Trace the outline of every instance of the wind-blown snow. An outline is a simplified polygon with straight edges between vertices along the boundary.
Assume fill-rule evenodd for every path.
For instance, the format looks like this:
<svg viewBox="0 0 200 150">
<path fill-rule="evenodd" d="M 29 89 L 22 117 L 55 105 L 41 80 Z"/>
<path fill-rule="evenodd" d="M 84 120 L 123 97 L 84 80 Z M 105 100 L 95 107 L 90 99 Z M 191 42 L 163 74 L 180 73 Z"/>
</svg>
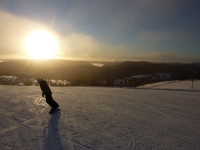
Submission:
<svg viewBox="0 0 200 150">
<path fill-rule="evenodd" d="M 79 87 L 51 87 L 54 99 L 60 104 L 60 110 L 51 115 L 48 112 L 50 108 L 45 102 L 45 98 L 41 97 L 41 92 L 39 86 L 1 86 L 0 88 L 0 143 L 0 150 L 36 150 L 40 149 L 49 150 L 77 150 L 81 149 L 88 150 L 92 149 L 103 150 L 111 149 L 137 150 L 146 150 L 157 149 L 171 150 L 169 149 L 177 150 L 181 149 L 194 150 L 200 149 L 200 92 L 180 91 L 158 90 L 134 89 L 111 88 Z"/>
</svg>

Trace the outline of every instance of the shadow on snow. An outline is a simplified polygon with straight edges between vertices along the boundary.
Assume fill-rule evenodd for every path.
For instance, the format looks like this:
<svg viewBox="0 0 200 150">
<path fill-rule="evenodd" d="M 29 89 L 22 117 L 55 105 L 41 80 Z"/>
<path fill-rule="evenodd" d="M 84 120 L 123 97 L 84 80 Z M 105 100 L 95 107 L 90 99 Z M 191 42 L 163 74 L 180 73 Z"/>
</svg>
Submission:
<svg viewBox="0 0 200 150">
<path fill-rule="evenodd" d="M 60 136 L 58 127 L 58 123 L 61 115 L 60 110 L 56 110 L 58 111 L 49 115 L 51 115 L 51 117 L 48 124 L 48 128 L 46 132 L 45 134 L 44 132 L 44 149 L 49 150 L 47 149 L 55 150 L 59 149 L 63 149 L 63 147 Z"/>
</svg>

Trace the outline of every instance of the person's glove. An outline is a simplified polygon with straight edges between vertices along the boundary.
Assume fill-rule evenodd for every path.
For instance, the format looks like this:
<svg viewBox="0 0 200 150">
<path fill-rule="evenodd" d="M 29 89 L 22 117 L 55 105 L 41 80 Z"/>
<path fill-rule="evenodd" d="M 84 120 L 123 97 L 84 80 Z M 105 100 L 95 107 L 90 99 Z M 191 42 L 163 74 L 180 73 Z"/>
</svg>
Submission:
<svg viewBox="0 0 200 150">
<path fill-rule="evenodd" d="M 44 97 L 44 93 L 42 93 L 43 98 Z"/>
</svg>

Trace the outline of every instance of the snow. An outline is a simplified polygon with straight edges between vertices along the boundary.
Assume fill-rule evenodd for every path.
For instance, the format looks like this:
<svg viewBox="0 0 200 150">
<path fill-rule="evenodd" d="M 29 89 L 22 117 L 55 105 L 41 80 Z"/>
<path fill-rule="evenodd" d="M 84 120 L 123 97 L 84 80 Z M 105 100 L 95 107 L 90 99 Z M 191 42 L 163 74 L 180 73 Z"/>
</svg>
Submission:
<svg viewBox="0 0 200 150">
<path fill-rule="evenodd" d="M 54 79 L 51 79 L 49 80 L 53 83 L 54 83 L 58 82 Z"/>
<path fill-rule="evenodd" d="M 131 79 L 136 78 L 136 79 L 140 79 L 150 77 L 154 80 L 159 77 L 159 78 L 164 80 L 165 79 L 169 79 L 171 77 L 172 73 L 155 73 L 157 74 L 152 74 L 142 75 L 132 76 Z"/>
<path fill-rule="evenodd" d="M 49 81 L 54 84 L 59 85 L 59 84 L 62 85 L 70 85 L 72 83 L 69 81 L 63 80 L 59 80 L 51 79 Z"/>
<path fill-rule="evenodd" d="M 196 91 L 200 92 L 200 80 L 195 80 L 194 79 L 193 84 L 191 80 L 179 81 L 181 80 L 177 80 L 173 81 L 167 81 L 155 83 L 143 85 L 136 88 L 152 89 L 161 90 L 169 90 L 186 91 Z"/>
<path fill-rule="evenodd" d="M 152 75 L 139 75 L 135 76 L 132 76 L 132 78 L 137 78 L 138 79 L 145 78 L 150 76 Z"/>
<path fill-rule="evenodd" d="M 77 150 L 81 149 L 86 150 L 105 150 L 109 149 L 122 150 L 155 150 L 162 149 L 167 150 L 171 149 L 176 150 L 195 150 L 200 149 L 200 92 L 196 92 L 176 90 L 186 83 L 176 82 L 166 82 L 165 86 L 174 85 L 170 88 L 175 90 L 138 89 L 87 87 L 50 87 L 53 93 L 53 97 L 60 105 L 60 110 L 50 115 L 48 112 L 50 109 L 41 95 L 40 87 L 36 86 L 8 86 L 0 85 L 0 149 L 3 150 L 58 150 Z M 197 88 L 197 83 L 194 82 L 194 87 Z M 163 87 L 159 84 L 159 88 Z"/>
<path fill-rule="evenodd" d="M 5 76 L 0 76 L 0 79 L 3 79 L 15 81 L 17 78 L 16 76 L 7 76 L 3 75 Z"/>
<path fill-rule="evenodd" d="M 100 63 L 90 63 L 94 66 L 101 67 L 103 67 L 104 64 Z"/>
</svg>

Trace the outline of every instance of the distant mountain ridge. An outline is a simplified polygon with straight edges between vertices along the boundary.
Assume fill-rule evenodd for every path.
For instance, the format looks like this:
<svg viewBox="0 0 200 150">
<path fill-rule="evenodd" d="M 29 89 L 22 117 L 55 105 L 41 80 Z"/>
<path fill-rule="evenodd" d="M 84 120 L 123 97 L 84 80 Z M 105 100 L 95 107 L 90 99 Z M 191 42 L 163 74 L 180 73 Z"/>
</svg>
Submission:
<svg viewBox="0 0 200 150">
<path fill-rule="evenodd" d="M 80 83 L 96 82 L 100 80 L 104 80 L 106 81 L 116 79 L 121 79 L 125 77 L 141 75 L 149 74 L 162 73 L 169 73 L 176 74 L 176 79 L 189 79 L 193 71 L 200 76 L 200 66 L 195 63 L 188 64 L 180 63 L 152 63 L 143 61 L 139 62 L 127 61 L 114 63 L 110 62 L 106 63 L 104 61 L 104 66 L 100 67 L 94 66 L 89 62 L 81 61 L 59 60 L 14 60 L 12 61 L 0 62 L 0 75 L 8 74 L 7 75 L 13 74 L 22 73 L 28 74 L 36 78 L 39 77 L 55 79 L 64 79 Z"/>
<path fill-rule="evenodd" d="M 151 63 L 149 62 L 141 61 L 137 62 L 131 61 L 126 61 L 119 63 L 120 62 L 110 65 L 104 65 L 104 67 L 111 67 L 115 68 L 120 67 L 135 66 L 140 65 L 148 65 Z"/>
<path fill-rule="evenodd" d="M 70 67 L 75 66 L 91 66 L 91 64 L 87 62 L 82 61 L 78 61 L 62 60 L 9 60 L 11 61 L 6 61 L 0 62 L 0 73 L 19 73 L 23 72 L 26 73 L 32 73 L 42 71 L 47 69 L 56 68 Z"/>
</svg>

